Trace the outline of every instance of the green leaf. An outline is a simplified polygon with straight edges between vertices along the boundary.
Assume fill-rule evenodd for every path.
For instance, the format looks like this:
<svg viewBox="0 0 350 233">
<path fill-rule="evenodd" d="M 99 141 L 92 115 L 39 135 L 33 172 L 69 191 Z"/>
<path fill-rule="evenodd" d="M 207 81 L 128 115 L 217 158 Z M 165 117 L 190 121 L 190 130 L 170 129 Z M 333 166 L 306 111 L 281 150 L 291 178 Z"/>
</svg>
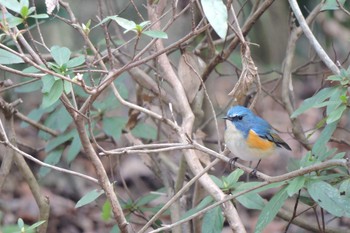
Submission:
<svg viewBox="0 0 350 233">
<path fill-rule="evenodd" d="M 342 116 L 344 112 L 347 108 L 347 106 L 345 105 L 341 105 L 340 107 L 331 112 L 327 118 L 327 124 L 333 123 L 334 122 L 340 120 L 340 119 Z"/>
<path fill-rule="evenodd" d="M 217 186 L 221 189 L 225 188 L 224 187 L 224 184 L 222 180 L 213 175 L 210 175 L 210 177 Z"/>
<path fill-rule="evenodd" d="M 120 233 L 120 229 L 119 229 L 118 225 L 114 225 L 110 232 L 111 233 Z"/>
<path fill-rule="evenodd" d="M 23 17 L 21 18 L 25 18 L 24 19 L 28 17 L 29 11 L 28 7 L 24 6 L 21 8 L 20 15 Z"/>
<path fill-rule="evenodd" d="M 335 102 L 335 104 L 331 104 L 327 106 L 326 111 L 326 115 L 328 116 L 340 106 L 343 102 L 341 96 L 346 96 L 347 88 L 338 86 L 337 91 L 336 91 L 330 96 L 329 101 L 331 102 Z"/>
<path fill-rule="evenodd" d="M 43 85 L 42 89 L 42 93 L 46 93 L 50 92 L 52 87 L 54 84 L 56 80 L 55 80 L 54 76 L 48 74 L 48 75 L 43 76 L 41 79 Z"/>
<path fill-rule="evenodd" d="M 56 80 L 52 86 L 52 87 L 50 91 L 43 94 L 43 98 L 41 106 L 42 108 L 46 108 L 50 106 L 56 102 L 59 99 L 63 92 L 63 81 L 61 80 Z"/>
<path fill-rule="evenodd" d="M 15 88 L 15 92 L 18 93 L 28 93 L 36 91 L 42 88 L 42 82 L 38 79 L 30 79 L 24 78 L 20 81 L 26 82 L 24 81 L 33 81 L 29 83 Z"/>
<path fill-rule="evenodd" d="M 143 21 L 145 22 L 141 22 L 139 25 L 142 29 L 151 24 L 151 22 L 149 21 Z"/>
<path fill-rule="evenodd" d="M 64 80 L 63 79 L 64 87 L 64 91 L 67 95 L 68 94 L 71 92 L 72 88 L 72 83 L 68 81 Z"/>
<path fill-rule="evenodd" d="M 334 155 L 333 159 L 343 159 L 346 154 L 346 152 L 341 152 L 339 153 L 335 155 Z"/>
<path fill-rule="evenodd" d="M 117 24 L 128 31 L 136 28 L 136 23 L 130 20 L 116 16 L 109 16 L 111 17 L 106 17 L 108 18 L 115 21 Z"/>
<path fill-rule="evenodd" d="M 303 188 L 303 187 L 305 183 L 305 177 L 303 176 L 299 176 L 295 178 L 291 181 L 290 181 L 288 186 L 287 187 L 287 192 L 289 197 L 293 196 L 296 193 L 302 188 Z"/>
<path fill-rule="evenodd" d="M 103 121 L 103 129 L 106 134 L 112 137 L 116 140 L 117 140 L 120 138 L 122 130 L 123 130 L 127 122 L 127 118 L 123 117 L 111 117 L 109 118 L 103 118 L 102 123 Z"/>
<path fill-rule="evenodd" d="M 70 164 L 76 157 L 79 153 L 82 146 L 81 143 L 80 138 L 78 134 L 75 134 L 72 141 L 70 146 L 67 152 L 67 162 Z"/>
<path fill-rule="evenodd" d="M 122 98 L 127 99 L 129 95 L 128 89 L 124 82 L 127 78 L 127 76 L 123 76 L 123 75 L 119 77 L 114 81 L 114 83 L 119 92 L 122 97 Z M 114 102 L 118 101 L 114 96 Z"/>
<path fill-rule="evenodd" d="M 28 17 L 32 18 L 41 19 L 49 18 L 49 15 L 42 13 L 44 14 L 39 14 L 31 15 Z"/>
<path fill-rule="evenodd" d="M 133 135 L 136 137 L 147 139 L 150 139 L 155 140 L 157 137 L 157 130 L 153 127 L 150 125 L 143 123 L 138 123 L 131 131 L 132 135 Z"/>
<path fill-rule="evenodd" d="M 19 229 L 17 225 L 12 224 L 10 225 L 5 225 L 0 228 L 1 232 L 4 233 L 22 233 Z"/>
<path fill-rule="evenodd" d="M 326 80 L 331 81 L 342 81 L 343 79 L 343 77 L 339 75 L 330 75 L 332 76 L 328 76 Z"/>
<path fill-rule="evenodd" d="M 322 6 L 321 11 L 332 10 L 338 10 L 339 8 L 339 6 L 337 0 L 326 0 L 324 5 Z M 341 5 L 343 6 L 346 0 L 338 0 Z"/>
<path fill-rule="evenodd" d="M 26 229 L 27 230 L 33 230 L 41 225 L 47 221 L 43 220 L 41 221 L 39 221 L 35 223 Z"/>
<path fill-rule="evenodd" d="M 112 18 L 118 16 L 116 15 L 114 16 L 109 16 L 100 21 L 100 22 L 91 28 L 91 30 L 103 24 L 112 19 Z M 87 28 L 87 25 L 86 26 Z"/>
<path fill-rule="evenodd" d="M 49 68 L 55 72 L 57 73 L 61 73 L 61 70 L 59 65 L 55 63 L 51 62 L 47 62 Z M 54 77 L 57 79 L 55 76 Z"/>
<path fill-rule="evenodd" d="M 34 73 L 39 73 L 40 71 L 40 70 L 33 66 L 30 66 L 22 70 L 23 73 L 29 73 L 27 74 Z"/>
<path fill-rule="evenodd" d="M 120 104 L 118 100 L 116 99 L 115 95 L 111 92 L 109 92 L 108 95 L 103 98 L 97 99 L 93 104 L 94 107 L 100 111 L 104 112 L 105 111 L 111 110 L 117 108 Z"/>
<path fill-rule="evenodd" d="M 55 138 L 50 140 L 47 144 L 45 148 L 45 151 L 48 152 L 52 150 L 66 142 L 73 138 L 74 134 L 75 132 L 76 134 L 76 130 L 73 130 L 68 133 L 59 135 L 60 136 L 55 137 Z"/>
<path fill-rule="evenodd" d="M 146 35 L 153 38 L 168 39 L 168 37 L 167 33 L 163 32 L 164 31 L 149 30 L 147 31 L 143 31 L 142 34 Z"/>
<path fill-rule="evenodd" d="M 240 177 L 244 174 L 244 171 L 240 169 L 237 169 L 235 170 L 228 175 L 225 180 L 228 184 L 233 184 L 237 182 Z"/>
<path fill-rule="evenodd" d="M 223 227 L 224 219 L 220 205 L 208 211 L 204 216 L 203 221 L 201 233 L 217 233 L 222 231 Z"/>
<path fill-rule="evenodd" d="M 315 157 L 311 151 L 309 151 L 300 159 L 299 164 L 299 168 L 302 168 L 307 167 L 316 163 L 317 161 Z M 326 149 L 324 146 L 323 149 Z"/>
<path fill-rule="evenodd" d="M 15 64 L 24 63 L 23 59 L 18 56 L 3 49 L 0 49 L 0 64 L 7 65 L 11 64 Z"/>
<path fill-rule="evenodd" d="M 45 121 L 45 124 L 46 126 L 51 128 L 60 132 L 64 132 L 72 122 L 73 120 L 72 118 L 64 106 L 60 105 L 55 110 L 55 111 L 50 114 Z"/>
<path fill-rule="evenodd" d="M 19 0 L 20 4 L 23 6 L 29 7 L 29 0 Z"/>
<path fill-rule="evenodd" d="M 43 109 L 39 108 L 35 109 L 34 109 L 26 116 L 30 119 L 34 121 L 39 121 L 42 116 L 45 112 Z M 23 128 L 28 127 L 29 125 L 28 123 L 24 122 L 22 122 L 20 126 Z"/>
<path fill-rule="evenodd" d="M 247 183 L 242 183 L 236 188 L 234 193 L 242 191 L 246 191 L 247 190 L 255 187 L 261 185 L 261 182 L 251 182 Z M 250 193 L 257 193 L 262 192 L 266 190 L 279 187 L 285 183 L 286 182 L 276 182 L 278 183 L 273 183 L 269 184 L 257 189 L 255 189 L 249 192 Z"/>
<path fill-rule="evenodd" d="M 46 132 L 41 130 L 40 130 L 38 134 L 38 137 L 41 139 L 46 141 L 52 138 L 52 136 Z"/>
<path fill-rule="evenodd" d="M 17 224 L 20 229 L 24 228 L 24 222 L 22 218 L 18 218 L 17 223 Z"/>
<path fill-rule="evenodd" d="M 184 219 L 194 214 L 203 209 L 213 202 L 213 198 L 210 196 L 208 196 L 204 198 L 197 206 L 192 209 L 191 209 L 181 216 L 181 219 Z"/>
<path fill-rule="evenodd" d="M 228 26 L 227 19 L 228 21 L 227 10 L 227 9 L 225 5 L 222 0 L 201 0 L 201 2 L 203 9 L 204 13 L 210 24 L 218 35 L 223 39 L 226 37 Z"/>
<path fill-rule="evenodd" d="M 158 190 L 156 193 L 150 193 L 146 195 L 143 196 L 136 201 L 135 206 L 137 207 L 141 207 L 148 204 L 152 201 L 153 201 L 161 196 L 160 192 L 162 192 Z"/>
<path fill-rule="evenodd" d="M 0 0 L 0 4 L 13 11 L 20 14 L 21 10 L 23 6 L 21 3 L 26 3 L 24 2 L 19 2 L 16 0 Z M 29 4 L 26 6 L 29 7 Z"/>
<path fill-rule="evenodd" d="M 137 33 L 142 33 L 143 29 L 140 25 L 136 25 L 136 26 L 135 30 L 133 29 L 134 32 L 136 30 Z"/>
<path fill-rule="evenodd" d="M 262 232 L 269 223 L 274 219 L 277 214 L 279 210 L 283 205 L 288 197 L 288 195 L 286 187 L 284 187 L 271 198 L 271 199 L 265 206 L 262 210 L 260 214 L 257 222 L 255 231 L 256 233 L 261 232 Z"/>
<path fill-rule="evenodd" d="M 79 56 L 77 57 L 76 57 L 72 59 L 67 62 L 67 68 L 73 68 L 81 65 L 84 64 L 85 60 L 85 57 L 83 56 Z"/>
<path fill-rule="evenodd" d="M 12 28 L 17 26 L 23 23 L 23 19 L 18 17 L 12 16 L 11 16 L 6 19 L 10 29 L 11 28 Z"/>
<path fill-rule="evenodd" d="M 338 121 L 337 121 L 326 125 L 326 126 L 321 133 L 321 134 L 313 146 L 312 151 L 313 155 L 317 156 L 323 153 L 326 149 L 326 144 L 330 139 L 334 132 L 337 126 Z"/>
<path fill-rule="evenodd" d="M 60 161 L 63 151 L 63 149 L 58 149 L 50 152 L 44 160 L 44 162 L 48 164 L 55 165 Z M 47 175 L 51 170 L 51 168 L 45 167 L 40 167 L 38 175 L 42 178 L 43 177 Z"/>
<path fill-rule="evenodd" d="M 79 208 L 85 205 L 89 204 L 94 201 L 100 196 L 105 193 L 103 192 L 105 191 L 101 190 L 95 189 L 87 193 L 76 203 L 75 208 Z"/>
<path fill-rule="evenodd" d="M 338 190 L 329 184 L 323 181 L 318 180 L 320 181 L 313 182 L 309 182 L 307 186 L 307 189 L 310 195 L 315 202 L 316 202 L 323 208 L 333 215 L 339 217 L 345 216 L 350 217 L 350 211 L 349 200 L 341 196 L 339 190 Z"/>
<path fill-rule="evenodd" d="M 107 221 L 111 218 L 111 209 L 112 211 L 111 205 L 108 199 L 107 199 L 103 205 L 102 208 L 101 216 L 102 220 Z"/>
<path fill-rule="evenodd" d="M 325 88 L 323 89 L 313 96 L 305 100 L 299 107 L 291 116 L 291 118 L 294 118 L 303 113 L 311 108 L 320 104 L 324 101 L 330 97 L 337 91 L 337 87 L 328 87 L 330 88 Z"/>
<path fill-rule="evenodd" d="M 340 195 L 345 197 L 350 198 L 350 179 L 348 179 L 344 180 L 340 185 L 339 190 Z"/>
<path fill-rule="evenodd" d="M 306 205 L 310 206 L 310 207 L 316 204 L 309 195 L 306 196 L 301 194 L 299 198 L 300 201 Z"/>
<path fill-rule="evenodd" d="M 247 193 L 243 195 L 237 197 L 236 200 L 245 207 L 249 209 L 253 209 L 260 210 L 264 208 L 265 204 L 264 200 L 259 194 L 255 193 Z"/>
<path fill-rule="evenodd" d="M 28 16 L 35 12 L 36 7 L 35 9 L 35 7 L 31 7 L 28 9 L 27 16 Z"/>
<path fill-rule="evenodd" d="M 70 58 L 71 52 L 68 48 L 64 47 L 54 46 L 51 49 L 51 54 L 56 63 L 61 67 L 62 67 L 62 65 L 67 63 L 68 62 Z"/>
</svg>

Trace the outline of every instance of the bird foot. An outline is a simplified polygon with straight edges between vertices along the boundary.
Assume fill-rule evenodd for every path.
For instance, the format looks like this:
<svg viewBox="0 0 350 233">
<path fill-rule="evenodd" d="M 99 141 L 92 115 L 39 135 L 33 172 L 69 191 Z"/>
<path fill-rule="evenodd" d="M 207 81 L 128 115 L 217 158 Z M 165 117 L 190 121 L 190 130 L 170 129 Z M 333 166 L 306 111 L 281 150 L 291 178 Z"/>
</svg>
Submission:
<svg viewBox="0 0 350 233">
<path fill-rule="evenodd" d="M 251 171 L 250 176 L 254 178 L 258 178 L 257 175 L 257 169 L 255 168 Z"/>
<path fill-rule="evenodd" d="M 250 174 L 252 177 L 257 178 L 258 178 L 257 175 L 257 169 L 261 161 L 261 159 L 260 159 L 255 167 Z"/>
<path fill-rule="evenodd" d="M 235 165 L 236 161 L 237 163 L 238 157 L 233 157 L 235 158 L 231 158 L 229 161 L 231 171 L 232 170 L 234 169 Z"/>
</svg>

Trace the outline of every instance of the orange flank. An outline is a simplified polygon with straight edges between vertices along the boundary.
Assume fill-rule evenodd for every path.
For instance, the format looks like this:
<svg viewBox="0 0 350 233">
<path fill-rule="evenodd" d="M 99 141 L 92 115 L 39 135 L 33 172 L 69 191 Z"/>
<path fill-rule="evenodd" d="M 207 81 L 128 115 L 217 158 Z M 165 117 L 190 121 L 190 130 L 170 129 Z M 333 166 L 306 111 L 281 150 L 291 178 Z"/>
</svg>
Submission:
<svg viewBox="0 0 350 233">
<path fill-rule="evenodd" d="M 258 135 L 252 130 L 250 130 L 247 139 L 247 143 L 250 148 L 258 149 L 259 150 L 264 151 L 268 151 L 272 149 L 276 145 L 272 142 L 262 138 Z"/>
</svg>

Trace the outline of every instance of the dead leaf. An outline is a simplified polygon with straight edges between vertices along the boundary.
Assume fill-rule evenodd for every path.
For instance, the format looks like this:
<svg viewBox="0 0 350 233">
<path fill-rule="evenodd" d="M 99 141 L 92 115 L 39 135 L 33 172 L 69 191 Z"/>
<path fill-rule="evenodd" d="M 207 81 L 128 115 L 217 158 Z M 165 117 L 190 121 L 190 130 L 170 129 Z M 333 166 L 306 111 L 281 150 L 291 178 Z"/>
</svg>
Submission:
<svg viewBox="0 0 350 233">
<path fill-rule="evenodd" d="M 187 52 L 184 52 L 180 59 L 178 69 L 178 75 L 181 82 L 184 88 L 189 102 L 192 103 L 200 87 L 201 83 L 201 76 L 204 71 L 206 65 L 204 61 L 199 57 L 192 53 L 185 51 Z"/>
<path fill-rule="evenodd" d="M 258 89 L 259 91 L 260 89 L 260 83 L 258 74 L 257 69 L 251 56 L 249 45 L 245 44 L 241 46 L 242 69 L 242 71 L 240 77 L 238 81 L 231 92 L 227 95 L 231 95 L 237 103 L 243 105 L 244 102 L 248 92 L 251 86 L 255 80 L 257 81 Z M 253 101 L 256 101 L 256 97 L 255 100 Z M 252 106 L 254 105 L 253 103 Z"/>
<path fill-rule="evenodd" d="M 58 11 L 59 9 L 59 1 L 57 0 L 45 0 L 45 2 L 47 9 L 47 14 L 51 15 L 54 9 L 57 7 Z"/>
</svg>

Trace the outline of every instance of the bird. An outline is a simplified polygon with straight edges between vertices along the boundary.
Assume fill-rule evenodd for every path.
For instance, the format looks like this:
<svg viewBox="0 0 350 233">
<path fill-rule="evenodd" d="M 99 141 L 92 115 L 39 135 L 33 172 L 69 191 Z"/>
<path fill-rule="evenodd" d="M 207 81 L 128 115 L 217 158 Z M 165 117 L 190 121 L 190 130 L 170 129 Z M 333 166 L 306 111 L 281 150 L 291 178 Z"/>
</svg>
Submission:
<svg viewBox="0 0 350 233">
<path fill-rule="evenodd" d="M 271 156 L 277 147 L 282 147 L 288 150 L 291 150 L 290 146 L 282 139 L 267 121 L 256 115 L 248 108 L 238 105 L 237 105 L 230 108 L 224 118 L 226 122 L 226 126 L 224 136 L 224 140 L 227 147 L 235 156 L 234 160 L 235 162 L 238 158 L 247 161 L 254 161 L 259 160 L 257 165 L 254 170 L 256 171 L 261 159 Z"/>
</svg>

